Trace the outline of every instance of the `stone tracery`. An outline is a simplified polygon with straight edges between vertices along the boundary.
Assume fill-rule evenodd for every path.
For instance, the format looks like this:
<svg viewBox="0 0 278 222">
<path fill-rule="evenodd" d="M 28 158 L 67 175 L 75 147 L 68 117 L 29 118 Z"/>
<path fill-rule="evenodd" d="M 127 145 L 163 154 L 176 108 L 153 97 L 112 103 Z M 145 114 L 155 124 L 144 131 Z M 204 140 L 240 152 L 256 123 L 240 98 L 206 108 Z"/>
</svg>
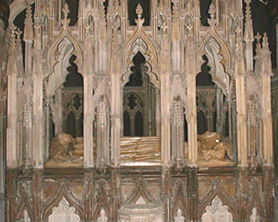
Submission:
<svg viewBox="0 0 278 222">
<path fill-rule="evenodd" d="M 200 6 L 198 1 L 150 1 L 150 24 L 144 26 L 144 14 L 140 5 L 135 9 L 136 27 L 130 26 L 127 17 L 127 1 L 89 1 L 79 2 L 78 22 L 69 28 L 68 11 L 66 4 L 62 11 L 62 1 L 48 1 L 36 0 L 34 16 L 29 10 L 32 1 L 28 1 L 25 31 L 25 63 L 21 62 L 23 52 L 14 49 L 20 44 L 13 28 L 9 54 L 8 71 L 8 141 L 7 161 L 9 169 L 23 169 L 24 176 L 16 178 L 15 183 L 21 180 L 31 180 L 34 192 L 34 208 L 39 205 L 39 210 L 28 216 L 35 221 L 42 215 L 44 220 L 54 221 L 63 214 L 72 217 L 76 221 L 141 221 L 217 221 L 248 220 L 249 212 L 236 214 L 237 205 L 232 201 L 224 206 L 218 196 L 222 199 L 221 191 L 208 181 L 217 181 L 225 191 L 225 195 L 240 202 L 238 207 L 252 199 L 248 193 L 251 177 L 259 178 L 262 184 L 259 189 L 266 194 L 258 212 L 271 207 L 271 188 L 272 158 L 270 102 L 269 98 L 270 88 L 271 63 L 266 35 L 258 49 L 255 69 L 251 64 L 250 41 L 247 34 L 243 39 L 243 12 L 229 12 L 226 7 L 233 4 L 242 9 L 238 0 L 218 1 L 210 7 L 209 27 L 200 24 Z M 71 56 L 76 56 L 76 64 L 84 82 L 75 89 L 67 88 L 68 68 L 72 65 Z M 203 55 L 214 84 L 198 87 L 198 81 Z M 204 122 L 202 135 L 198 135 L 198 116 L 200 112 Z M 67 189 L 60 186 L 61 194 L 53 194 L 61 182 L 61 178 L 67 180 Z M 67 198 L 69 194 L 80 199 L 73 206 Z M 262 96 L 257 95 L 251 86 L 262 87 Z M 18 205 L 11 194 L 7 201 L 14 207 Z M 246 28 L 250 28 L 250 16 L 246 16 Z M 229 27 L 231 23 L 236 27 L 236 32 Z M 138 177 L 144 181 L 144 185 L 138 183 Z M 210 204 L 203 215 L 202 208 Z M 143 61 L 135 62 L 139 55 Z M 15 174 L 11 170 L 10 181 Z M 126 195 L 128 202 L 121 199 Z M 252 86 L 245 85 L 251 80 Z M 259 191 L 252 196 L 261 195 Z M 54 128 L 51 133 L 52 119 Z M 263 221 L 269 221 L 266 215 Z M 62 20 L 61 11 L 65 14 Z"/>
</svg>

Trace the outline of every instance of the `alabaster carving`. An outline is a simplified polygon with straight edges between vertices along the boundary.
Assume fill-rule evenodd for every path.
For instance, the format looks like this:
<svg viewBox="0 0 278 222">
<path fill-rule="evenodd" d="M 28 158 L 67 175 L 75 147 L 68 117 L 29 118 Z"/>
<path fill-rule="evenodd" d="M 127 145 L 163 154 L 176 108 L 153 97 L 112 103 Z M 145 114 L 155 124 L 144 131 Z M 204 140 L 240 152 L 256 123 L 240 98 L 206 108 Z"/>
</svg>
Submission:
<svg viewBox="0 0 278 222">
<path fill-rule="evenodd" d="M 227 137 L 223 137 L 219 132 L 208 132 L 208 131 L 201 135 L 198 135 L 198 144 L 199 156 L 199 160 L 208 161 L 219 160 L 223 161 L 224 160 L 230 160 L 231 162 L 232 152 L 232 144 Z"/>
<path fill-rule="evenodd" d="M 80 217 L 75 213 L 76 209 L 73 207 L 71 207 L 67 200 L 63 197 L 59 204 L 58 203 L 58 207 L 54 207 L 53 210 L 52 214 L 49 217 L 49 222 L 58 222 L 56 221 L 65 222 L 69 222 L 67 221 L 74 222 L 80 222 Z"/>
<path fill-rule="evenodd" d="M 51 162 L 76 162 L 82 160 L 83 158 L 84 151 L 83 146 L 83 138 L 78 138 L 74 139 L 70 134 L 62 133 L 64 132 L 59 132 L 52 140 L 50 146 L 49 157 Z"/>
<path fill-rule="evenodd" d="M 121 140 L 121 160 L 123 164 L 129 163 L 129 164 L 141 162 L 156 163 L 160 163 L 161 159 L 161 154 L 160 137 L 123 137 Z M 66 162 L 79 163 L 83 160 L 84 150 L 84 140 L 81 136 L 75 139 L 69 134 L 59 132 L 52 140 L 50 145 L 49 162 Z M 198 135 L 198 139 L 199 161 L 228 161 L 232 162 L 232 145 L 227 137 L 223 137 L 220 133 L 216 132 L 207 132 L 201 135 Z M 188 157 L 188 145 L 185 141 L 184 146 L 184 156 L 186 160 Z M 96 142 L 96 138 L 94 141 Z"/>
<path fill-rule="evenodd" d="M 119 217 L 121 222 L 160 222 L 164 221 L 163 218 L 163 210 L 158 206 L 152 203 L 147 203 L 144 199 L 144 198 L 140 196 L 136 202 L 127 206 L 126 206 L 119 210 Z"/>
<path fill-rule="evenodd" d="M 147 162 L 154 163 L 159 163 L 161 158 L 160 137 L 122 137 L 121 140 L 121 160 L 125 163 Z M 83 159 L 84 151 L 84 138 L 80 137 L 74 139 L 70 134 L 59 132 L 52 140 L 50 146 L 49 160 L 48 165 L 51 161 L 51 163 L 76 163 L 80 164 Z M 96 144 L 96 139 L 94 139 L 94 144 Z M 94 148 L 95 152 L 96 155 L 96 150 Z"/>
<path fill-rule="evenodd" d="M 7 71 L 2 67 L 2 79 L 5 86 L 0 94 L 7 95 L 7 106 L 0 110 L 7 110 L 7 114 L 0 121 L 0 125 L 7 124 L 7 134 L 2 133 L 7 140 L 6 158 L 7 174 L 7 221 L 12 222 L 20 220 L 28 221 L 71 222 L 85 221 L 102 222 L 233 222 L 259 221 L 255 211 L 251 214 L 251 207 L 256 206 L 263 222 L 271 222 L 273 206 L 273 161 L 271 102 L 270 98 L 271 60 L 266 36 L 258 38 L 255 60 L 253 54 L 252 20 L 250 12 L 251 0 L 213 0 L 206 17 L 210 18 L 207 25 L 203 26 L 202 1 L 194 0 L 149 0 L 149 11 L 144 4 L 130 8 L 130 0 L 71 0 L 68 8 L 64 0 L 13 0 L 12 20 L 26 8 L 25 28 L 20 31 L 11 25 L 10 29 Z M 140 87 L 128 84 L 132 78 L 134 67 L 141 71 L 143 83 L 150 82 Z M 205 70 L 208 77 L 212 77 L 212 85 L 202 85 L 198 80 L 202 78 Z M 82 84 L 67 85 L 72 78 L 73 70 Z M 131 92 L 135 95 L 133 102 L 137 104 L 136 108 L 128 105 Z M 125 124 L 124 111 L 129 111 L 130 124 Z M 129 23 L 130 13 L 137 19 L 134 27 Z M 250 168 L 249 163 L 250 156 L 259 161 Z M 21 183 L 28 184 L 26 191 L 20 191 Z M 68 18 L 76 17 L 76 24 L 70 24 Z M 134 133 L 138 126 L 142 127 L 142 133 Z M 251 100 L 249 96 L 257 92 L 258 96 Z M 248 105 L 255 102 L 259 104 L 254 107 Z M 136 119 L 137 111 L 143 115 Z M 22 213 L 24 209 L 28 210 L 28 215 Z M 71 11 L 76 1 L 75 12 Z M 260 81 L 250 81 L 256 77 Z M 200 136 L 196 134 L 209 131 Z M 144 137 L 126 137 L 140 135 Z"/>
<path fill-rule="evenodd" d="M 211 205 L 206 207 L 206 211 L 203 215 L 202 218 L 202 222 L 232 222 L 233 220 L 232 214 L 228 211 L 228 206 L 222 204 L 222 202 L 217 195 L 213 200 L 211 204 Z"/>
</svg>

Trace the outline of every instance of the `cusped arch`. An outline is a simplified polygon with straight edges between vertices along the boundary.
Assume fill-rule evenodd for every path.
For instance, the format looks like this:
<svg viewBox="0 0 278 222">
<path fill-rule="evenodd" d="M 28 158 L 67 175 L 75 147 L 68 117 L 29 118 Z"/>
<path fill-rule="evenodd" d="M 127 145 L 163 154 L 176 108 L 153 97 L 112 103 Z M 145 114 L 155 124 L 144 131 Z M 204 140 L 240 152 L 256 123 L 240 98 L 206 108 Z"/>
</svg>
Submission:
<svg viewBox="0 0 278 222">
<path fill-rule="evenodd" d="M 201 43 L 197 51 L 197 72 L 198 74 L 201 70 L 201 66 L 203 62 L 203 60 L 202 58 L 205 53 L 205 47 L 208 42 L 212 39 L 213 39 L 219 44 L 220 48 L 220 52 L 219 52 L 223 57 L 221 61 L 225 68 L 227 73 L 230 73 L 231 66 L 232 64 L 232 60 L 231 53 L 228 46 L 224 41 L 219 35 L 215 27 L 211 27 L 210 31 L 209 32 Z"/>
<path fill-rule="evenodd" d="M 69 31 L 67 26 L 65 26 L 63 31 L 60 35 L 54 42 L 50 47 L 48 51 L 47 58 L 47 65 L 50 73 L 54 71 L 55 65 L 60 62 L 58 59 L 60 57 L 57 57 L 61 43 L 65 43 L 65 40 L 67 40 L 67 43 L 71 45 L 72 45 L 73 49 L 71 53 L 71 55 L 75 54 L 77 58 L 75 63 L 78 65 L 79 69 L 82 69 L 83 67 L 84 60 L 82 51 L 81 47 L 75 39 L 74 39 Z"/>
<path fill-rule="evenodd" d="M 62 32 L 58 38 L 54 42 L 51 46 L 48 51 L 47 58 L 46 57 L 47 68 L 45 78 L 49 77 L 47 86 L 46 90 L 48 97 L 51 97 L 55 92 L 58 87 L 65 81 L 67 74 L 67 69 L 70 65 L 69 60 L 72 55 L 76 56 L 75 64 L 79 67 L 78 68 L 81 74 L 82 72 L 84 60 L 82 50 L 80 46 L 77 41 L 73 38 L 68 29 L 66 24 Z"/>
<path fill-rule="evenodd" d="M 75 208 L 78 215 L 81 219 L 82 221 L 83 217 L 83 211 L 81 207 L 80 206 L 79 200 L 76 199 L 70 190 L 69 190 L 64 182 L 62 182 L 58 190 L 57 191 L 55 198 L 48 204 L 43 213 L 43 220 L 47 220 L 48 218 L 51 214 L 54 207 L 57 207 L 62 199 L 65 198 L 69 204 Z"/>
<path fill-rule="evenodd" d="M 223 205 L 227 205 L 229 208 L 229 213 L 230 211 L 235 219 L 237 216 L 237 210 L 235 205 L 231 198 L 220 186 L 215 186 L 217 187 L 212 187 L 212 188 L 205 197 L 201 200 L 200 201 L 200 206 L 198 214 L 200 219 L 202 216 L 206 211 L 206 206 L 211 205 L 212 201 L 217 197 L 220 199 L 223 204 Z"/>
<path fill-rule="evenodd" d="M 158 75 L 158 56 L 156 48 L 152 42 L 147 36 L 145 32 L 142 27 L 138 26 L 137 29 L 134 34 L 127 43 L 124 48 L 123 55 L 122 63 L 123 71 L 121 80 L 122 82 L 122 88 L 129 80 L 129 78 L 132 73 L 130 69 L 133 65 L 133 61 L 132 60 L 137 53 L 140 52 L 145 57 L 146 61 L 144 65 L 147 66 L 148 70 L 146 73 L 149 77 L 151 82 L 158 88 L 159 88 L 159 83 L 160 79 Z"/>
<path fill-rule="evenodd" d="M 63 38 L 53 44 L 48 53 L 47 59 L 48 69 L 47 73 L 45 77 L 49 76 L 48 77 L 48 81 L 46 87 L 46 92 L 48 97 L 50 98 L 55 93 L 56 89 L 62 85 L 66 80 L 68 73 L 67 69 L 70 65 L 69 59 L 70 61 L 71 56 L 75 55 L 76 57 L 75 63 L 78 67 L 80 73 L 83 75 L 82 69 L 83 65 L 83 56 L 80 48 L 77 43 L 73 43 L 69 37 L 68 36 L 64 36 Z"/>
</svg>

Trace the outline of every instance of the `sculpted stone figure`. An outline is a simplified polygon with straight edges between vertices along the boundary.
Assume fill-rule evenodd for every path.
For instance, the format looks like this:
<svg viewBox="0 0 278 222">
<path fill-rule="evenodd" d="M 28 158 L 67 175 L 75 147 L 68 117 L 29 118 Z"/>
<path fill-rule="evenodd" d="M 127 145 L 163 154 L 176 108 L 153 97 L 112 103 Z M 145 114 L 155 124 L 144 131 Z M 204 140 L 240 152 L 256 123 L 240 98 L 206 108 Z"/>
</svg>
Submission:
<svg viewBox="0 0 278 222">
<path fill-rule="evenodd" d="M 219 132 L 208 132 L 208 131 L 201 135 L 198 135 L 198 140 L 199 160 L 209 161 L 212 160 L 230 160 L 232 155 L 232 145 L 228 138 L 227 137 L 223 137 Z"/>
<path fill-rule="evenodd" d="M 156 137 L 125 137 L 121 139 L 121 161 L 131 163 L 140 162 L 159 162 L 161 158 L 160 143 L 160 138 Z M 50 158 L 49 158 L 51 162 L 77 162 L 83 159 L 84 153 L 84 141 L 82 137 L 74 138 L 69 134 L 59 132 L 52 140 L 50 146 Z M 94 156 L 96 156 L 96 150 L 94 146 Z M 96 140 L 94 137 L 94 145 L 96 144 Z"/>
<path fill-rule="evenodd" d="M 83 138 L 79 141 L 80 139 L 75 139 L 69 134 L 64 133 L 62 132 L 58 132 L 54 138 L 52 140 L 50 146 L 50 151 L 49 156 L 51 161 L 59 162 L 76 161 L 77 161 L 83 158 Z"/>
</svg>

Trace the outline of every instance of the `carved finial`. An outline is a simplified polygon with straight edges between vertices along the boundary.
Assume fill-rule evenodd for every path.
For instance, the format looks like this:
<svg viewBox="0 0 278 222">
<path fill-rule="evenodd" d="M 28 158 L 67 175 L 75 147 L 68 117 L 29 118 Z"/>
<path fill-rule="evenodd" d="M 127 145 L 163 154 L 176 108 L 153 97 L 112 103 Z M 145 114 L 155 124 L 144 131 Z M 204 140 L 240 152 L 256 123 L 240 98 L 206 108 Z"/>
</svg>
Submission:
<svg viewBox="0 0 278 222">
<path fill-rule="evenodd" d="M 246 42 L 250 41 L 248 42 L 252 42 L 254 41 L 253 26 L 252 18 L 251 13 L 251 5 L 250 7 L 251 0 L 245 0 L 246 6 L 246 17 L 245 28 L 244 39 Z"/>
<path fill-rule="evenodd" d="M 16 37 L 17 41 L 21 41 L 20 37 L 22 33 L 23 32 L 19 29 L 18 28 L 15 32 L 15 33 L 17 37 L 17 39 Z"/>
<path fill-rule="evenodd" d="M 216 25 L 216 21 L 215 17 L 216 9 L 213 3 L 212 2 L 209 8 L 209 11 L 208 11 L 210 15 L 211 18 L 208 20 L 209 25 L 211 26 L 215 26 Z"/>
<path fill-rule="evenodd" d="M 31 4 L 31 0 L 28 0 L 26 1 L 27 7 L 25 22 L 24 35 L 24 40 L 27 41 L 32 41 L 34 37 L 33 32 L 33 26 L 32 13 Z"/>
<path fill-rule="evenodd" d="M 135 19 L 136 24 L 140 27 L 142 27 L 145 21 L 145 19 L 142 19 L 143 9 L 141 5 L 139 3 L 136 8 L 136 12 L 138 19 Z"/>
<path fill-rule="evenodd" d="M 236 66 L 235 64 L 236 74 L 239 75 L 244 75 L 245 73 L 245 62 L 243 48 L 242 30 L 240 26 L 237 26 L 236 30 L 235 28 L 236 36 Z"/>
<path fill-rule="evenodd" d="M 267 33 L 265 32 L 263 35 L 263 39 L 262 46 L 264 49 L 269 49 L 269 45 Z"/>
<path fill-rule="evenodd" d="M 262 37 L 259 33 L 258 31 L 255 37 L 257 43 L 256 44 L 256 53 L 258 56 L 258 54 L 261 49 L 261 37 Z"/>
<path fill-rule="evenodd" d="M 66 2 L 62 10 L 62 11 L 64 15 L 64 20 L 63 18 L 62 25 L 65 27 L 67 27 L 70 22 L 70 19 L 68 19 L 68 15 L 70 11 L 69 12 L 69 7 L 67 3 Z"/>
<path fill-rule="evenodd" d="M 141 17 L 143 13 L 143 9 L 141 5 L 142 4 L 138 4 L 136 8 L 136 13 L 139 19 L 140 17 L 141 19 Z"/>
<path fill-rule="evenodd" d="M 17 27 L 12 23 L 9 28 L 11 33 L 10 38 L 10 44 L 9 53 L 9 57 L 14 53 L 16 42 L 16 31 Z"/>
</svg>

